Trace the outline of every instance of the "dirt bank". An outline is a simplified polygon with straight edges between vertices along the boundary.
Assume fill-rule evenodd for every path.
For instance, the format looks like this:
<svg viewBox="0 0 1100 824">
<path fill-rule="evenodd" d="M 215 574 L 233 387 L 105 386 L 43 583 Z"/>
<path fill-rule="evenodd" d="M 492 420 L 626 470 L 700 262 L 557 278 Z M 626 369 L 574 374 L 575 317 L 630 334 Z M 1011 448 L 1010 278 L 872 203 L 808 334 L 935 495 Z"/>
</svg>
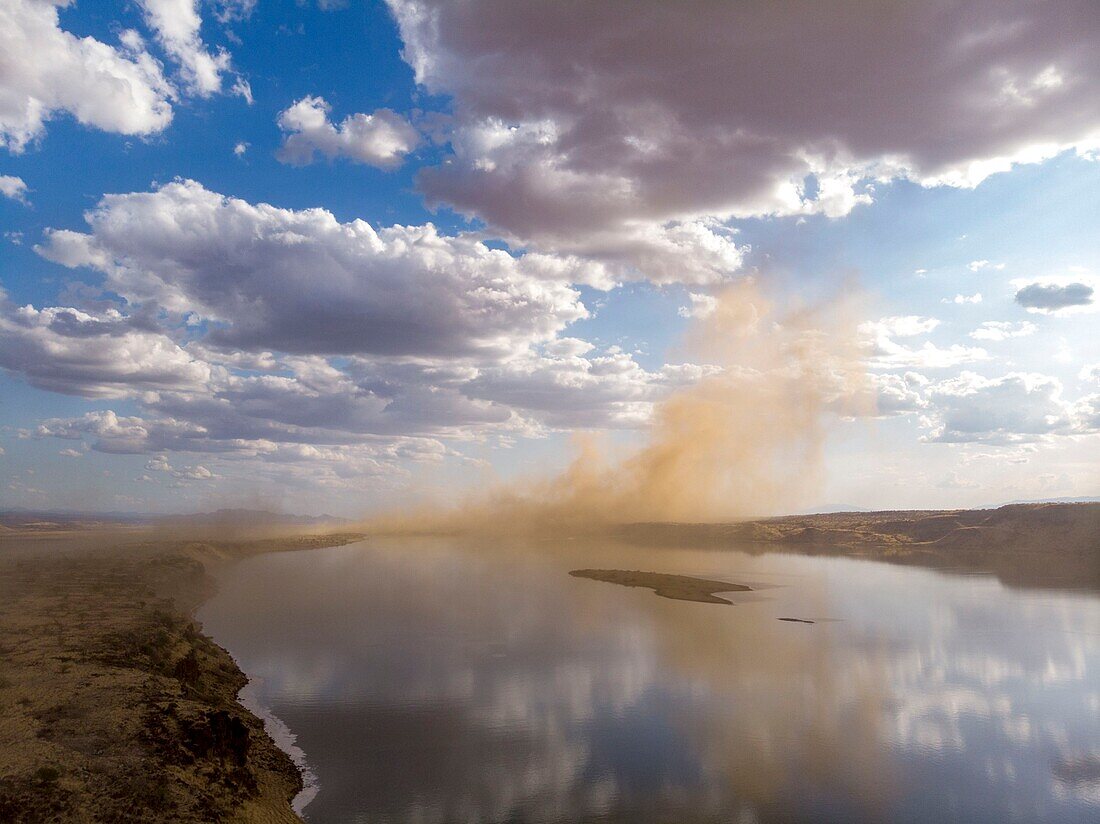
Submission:
<svg viewBox="0 0 1100 824">
<path fill-rule="evenodd" d="M 361 537 L 347 534 L 231 541 L 142 541 L 131 536 L 4 538 L 0 550 L 0 822 L 295 822 L 289 803 L 302 785 L 298 770 L 264 731 L 262 722 L 237 703 L 236 696 L 247 680 L 228 653 L 203 634 L 191 614 L 214 589 L 210 572 L 213 566 L 258 552 L 344 544 Z"/>
<path fill-rule="evenodd" d="M 782 551 L 810 554 L 838 555 L 967 572 L 988 572 L 1010 585 L 1100 590 L 1100 503 L 1014 504 L 986 510 L 856 512 L 784 517 L 732 523 L 700 524 L 670 523 L 629 524 L 614 529 L 616 536 L 638 544 L 725 547 L 755 552 Z"/>
</svg>

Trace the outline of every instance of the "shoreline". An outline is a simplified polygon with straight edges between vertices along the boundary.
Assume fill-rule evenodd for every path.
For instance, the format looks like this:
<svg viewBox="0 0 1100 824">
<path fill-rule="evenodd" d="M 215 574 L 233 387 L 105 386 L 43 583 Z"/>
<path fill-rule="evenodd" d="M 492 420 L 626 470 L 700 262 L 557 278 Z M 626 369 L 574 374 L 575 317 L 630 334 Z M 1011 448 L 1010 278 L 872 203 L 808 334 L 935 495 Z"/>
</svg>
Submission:
<svg viewBox="0 0 1100 824">
<path fill-rule="evenodd" d="M 301 769 L 265 724 L 264 715 L 243 704 L 241 692 L 251 681 L 230 653 L 203 630 L 196 612 L 217 590 L 217 568 L 260 554 L 338 546 L 380 536 L 355 532 L 226 539 L 124 531 L 4 536 L 0 543 L 0 821 L 202 822 L 217 820 L 262 824 L 302 821 L 291 806 L 304 785 Z M 1007 585 L 1100 590 L 1100 504 L 1043 504 L 974 511 L 854 513 L 780 518 L 721 524 L 628 524 L 588 536 L 649 545 L 833 555 L 955 571 L 990 571 Z M 667 576 L 630 581 L 647 586 L 683 583 Z"/>
<path fill-rule="evenodd" d="M 261 702 L 253 689 L 257 682 L 254 676 L 245 675 L 250 679 L 238 694 L 238 703 L 262 721 L 267 735 L 272 739 L 276 746 L 288 756 L 297 769 L 302 781 L 302 787 L 289 802 L 294 814 L 301 817 L 304 810 L 317 794 L 320 788 L 317 776 L 309 765 L 305 752 L 297 743 L 296 735 L 283 720 Z"/>
<path fill-rule="evenodd" d="M 4 540 L 0 549 L 0 820 L 11 821 L 256 822 L 301 822 L 290 806 L 304 784 L 298 767 L 266 728 L 263 719 L 240 702 L 239 694 L 250 680 L 230 654 L 202 630 L 195 613 L 216 591 L 215 568 L 256 554 L 336 546 L 363 539 L 357 532 L 226 541 L 206 539 L 133 541 L 134 535 L 32 541 Z"/>
</svg>

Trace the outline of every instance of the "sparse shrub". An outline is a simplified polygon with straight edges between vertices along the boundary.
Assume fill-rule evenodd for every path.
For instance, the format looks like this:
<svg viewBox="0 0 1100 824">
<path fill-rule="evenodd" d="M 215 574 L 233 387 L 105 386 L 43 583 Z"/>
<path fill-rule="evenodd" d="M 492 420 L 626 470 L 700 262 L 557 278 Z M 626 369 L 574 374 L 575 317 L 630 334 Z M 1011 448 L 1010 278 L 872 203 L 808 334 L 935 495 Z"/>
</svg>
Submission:
<svg viewBox="0 0 1100 824">
<path fill-rule="evenodd" d="M 60 772 L 57 768 L 50 766 L 44 766 L 37 769 L 34 774 L 35 780 L 42 784 L 51 784 L 56 783 L 60 776 Z"/>
</svg>

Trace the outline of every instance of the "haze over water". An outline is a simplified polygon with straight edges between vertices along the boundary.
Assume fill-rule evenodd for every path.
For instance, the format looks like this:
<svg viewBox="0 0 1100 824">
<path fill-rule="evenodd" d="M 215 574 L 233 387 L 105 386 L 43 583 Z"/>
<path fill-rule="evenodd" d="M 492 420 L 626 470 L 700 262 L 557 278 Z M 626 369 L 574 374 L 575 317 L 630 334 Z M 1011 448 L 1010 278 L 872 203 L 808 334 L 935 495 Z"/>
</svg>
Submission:
<svg viewBox="0 0 1100 824">
<path fill-rule="evenodd" d="M 1086 594 L 1006 588 L 994 578 L 850 560 L 562 541 L 523 552 L 518 544 L 405 539 L 379 540 L 332 549 L 256 556 L 224 571 L 218 595 L 199 612 L 207 631 L 232 653 L 254 682 L 252 697 L 291 729 L 320 788 L 303 812 L 310 822 L 395 821 L 928 821 L 1093 821 L 1100 815 L 1100 601 Z M 750 585 L 754 591 L 726 593 L 734 606 L 673 601 L 642 589 L 571 577 L 568 570 L 596 566 L 691 575 Z"/>
</svg>

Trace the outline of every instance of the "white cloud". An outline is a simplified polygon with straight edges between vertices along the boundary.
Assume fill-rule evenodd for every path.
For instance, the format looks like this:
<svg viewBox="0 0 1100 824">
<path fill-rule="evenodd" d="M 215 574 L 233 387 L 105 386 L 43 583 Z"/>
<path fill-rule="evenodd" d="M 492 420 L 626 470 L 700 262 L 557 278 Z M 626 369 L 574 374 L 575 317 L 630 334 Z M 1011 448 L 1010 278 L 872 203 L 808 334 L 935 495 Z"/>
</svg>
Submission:
<svg viewBox="0 0 1100 824">
<path fill-rule="evenodd" d="M 690 302 L 690 306 L 681 306 L 678 310 L 678 315 L 684 318 L 701 317 L 705 317 L 713 313 L 718 306 L 718 300 L 714 296 L 703 293 L 695 293 L 693 292 L 688 295 Z"/>
<path fill-rule="evenodd" d="M 336 125 L 329 120 L 330 106 L 322 97 L 306 96 L 278 115 L 278 125 L 285 134 L 283 144 L 277 155 L 281 161 L 296 165 L 311 164 L 317 152 L 331 160 L 344 158 L 385 169 L 396 168 L 420 142 L 420 134 L 406 119 L 388 109 L 380 109 L 371 114 L 352 114 Z"/>
<path fill-rule="evenodd" d="M 147 135 L 163 131 L 171 121 L 174 91 L 163 75 L 159 63 L 147 53 L 134 32 L 123 32 L 120 47 L 113 47 L 91 37 L 78 38 L 60 28 L 58 7 L 65 4 L 40 0 L 6 0 L 0 6 L 0 143 L 16 154 L 43 134 L 46 121 L 61 113 L 72 114 L 80 123 L 110 132 L 129 135 Z"/>
<path fill-rule="evenodd" d="M 977 272 L 985 269 L 1002 270 L 1006 267 L 1004 263 L 993 263 L 985 259 L 972 261 L 968 265 L 968 269 L 972 272 Z"/>
<path fill-rule="evenodd" d="M 43 422 L 36 436 L 81 439 L 99 451 L 153 455 L 147 471 L 169 472 L 168 454 L 184 452 L 248 462 L 257 471 L 276 462 L 306 473 L 312 482 L 336 485 L 365 474 L 389 476 L 404 461 L 435 460 L 449 452 L 442 441 L 543 432 L 548 427 L 640 426 L 648 420 L 654 402 L 677 386 L 697 380 L 712 368 L 685 364 L 648 371 L 620 349 L 596 355 L 590 342 L 561 335 L 570 323 L 588 314 L 571 280 L 598 282 L 608 277 L 602 264 L 535 253 L 516 255 L 489 247 L 471 235 L 444 237 L 432 225 L 373 228 L 361 220 L 342 223 L 322 209 L 294 211 L 227 198 L 184 180 L 150 192 L 107 196 L 86 216 L 89 232 L 51 231 L 38 252 L 68 267 L 88 266 L 104 274 L 104 288 L 121 298 L 111 309 L 4 307 L 0 315 L 0 365 L 47 389 L 79 395 L 127 398 L 140 414 L 101 412 Z"/>
<path fill-rule="evenodd" d="M 932 331 L 941 323 L 938 319 L 919 316 L 891 316 L 872 322 L 860 324 L 859 331 L 867 343 L 869 354 L 869 365 L 878 368 L 942 369 L 988 359 L 988 354 L 984 349 L 953 344 L 943 349 L 928 340 L 918 347 L 901 344 L 895 339 L 920 336 Z"/>
<path fill-rule="evenodd" d="M 250 83 L 241 76 L 237 76 L 234 80 L 233 84 L 230 89 L 231 94 L 243 98 L 249 106 L 253 105 L 254 99 Z"/>
<path fill-rule="evenodd" d="M 562 428 L 624 426 L 631 427 L 643 424 L 649 420 L 654 402 L 667 395 L 671 389 L 693 383 L 716 370 L 711 367 L 692 365 L 667 365 L 654 373 L 646 371 L 629 355 L 620 351 L 611 351 L 601 356 L 587 357 L 571 353 L 564 346 L 556 348 L 560 355 L 548 357 L 531 356 L 509 360 L 483 371 L 463 389 L 470 396 L 512 406 L 532 415 L 546 425 Z"/>
<path fill-rule="evenodd" d="M 522 4 L 501 0 L 448 3 L 437 0 L 389 0 L 405 44 L 404 54 L 420 85 L 454 99 L 450 158 L 421 172 L 418 183 L 432 203 L 446 203 L 531 248 L 585 254 L 627 263 L 643 276 L 669 280 L 678 258 L 690 272 L 694 247 L 670 248 L 660 259 L 660 275 L 650 274 L 653 261 L 631 255 L 637 234 L 656 235 L 672 224 L 770 214 L 840 216 L 872 198 L 874 183 L 905 177 L 926 185 L 974 186 L 990 174 L 1074 148 L 1083 153 L 1100 145 L 1100 117 L 1090 101 L 1100 70 L 1090 55 L 1100 52 L 1100 24 L 1085 3 L 1060 0 L 1042 8 L 974 3 L 948 14 L 931 4 L 892 5 L 889 14 L 869 13 L 864 2 L 831 4 L 828 15 L 809 14 L 798 5 L 696 1 L 651 5 L 626 17 L 615 5 L 566 3 Z"/>
<path fill-rule="evenodd" d="M 254 10 L 257 0 L 214 0 L 215 15 L 219 22 L 226 23 L 248 19 Z"/>
<path fill-rule="evenodd" d="M 22 203 L 27 203 L 26 194 L 28 189 L 26 184 L 21 177 L 5 175 L 0 175 L 0 195 Z"/>
<path fill-rule="evenodd" d="M 220 476 L 202 463 L 175 468 L 169 461 L 168 452 L 210 453 L 221 462 L 234 462 L 253 479 L 262 478 L 269 469 L 281 484 L 302 480 L 326 486 L 346 486 L 364 476 L 392 476 L 401 474 L 400 461 L 434 461 L 454 453 L 437 440 L 429 438 L 400 438 L 340 444 L 336 446 L 291 442 L 274 442 L 261 439 L 220 441 L 206 436 L 201 427 L 172 420 L 118 415 L 112 411 L 95 411 L 76 418 L 45 420 L 32 433 L 38 438 L 50 437 L 71 440 L 91 439 L 91 449 L 110 454 L 148 454 L 152 456 L 145 467 L 148 472 L 161 473 L 178 484 L 194 480 L 215 480 Z M 140 479 L 151 482 L 155 479 L 147 474 Z"/>
<path fill-rule="evenodd" d="M 250 144 L 243 141 L 239 141 L 234 145 L 233 150 L 234 155 L 239 158 L 245 156 Z"/>
<path fill-rule="evenodd" d="M 1086 396 L 1078 400 L 1073 407 L 1073 414 L 1080 430 L 1088 432 L 1100 432 L 1100 393 Z"/>
<path fill-rule="evenodd" d="M 188 467 L 172 471 L 172 476 L 182 480 L 193 480 L 206 481 L 215 479 L 217 476 L 207 468 L 201 465 Z"/>
<path fill-rule="evenodd" d="M 961 478 L 957 472 L 952 471 L 939 480 L 936 484 L 937 488 L 946 489 L 975 489 L 980 488 L 980 484 L 968 479 Z"/>
<path fill-rule="evenodd" d="M 200 35 L 202 21 L 198 9 L 198 0 L 137 0 L 143 10 L 146 22 L 167 54 L 179 64 L 181 77 L 187 90 L 195 95 L 205 98 L 222 90 L 222 74 L 230 68 L 230 55 L 222 50 L 212 53 L 205 46 Z"/>
<path fill-rule="evenodd" d="M 1016 323 L 1004 321 L 985 321 L 978 328 L 971 332 L 969 336 L 974 339 L 998 342 L 1008 339 L 1029 336 L 1035 333 L 1038 328 L 1034 323 L 1027 321 Z"/>
<path fill-rule="evenodd" d="M 879 416 L 890 416 L 916 412 L 928 406 L 921 392 L 929 382 L 923 375 L 913 372 L 907 372 L 901 375 L 891 373 L 871 374 L 868 379 L 875 394 L 874 413 Z"/>
<path fill-rule="evenodd" d="M 927 393 L 930 409 L 926 423 L 930 429 L 929 440 L 944 442 L 969 442 L 1014 443 L 1032 441 L 1053 435 L 1066 435 L 1087 431 L 1073 405 L 1062 399 L 1063 386 L 1057 378 L 1033 373 L 1012 373 L 996 378 L 987 378 L 965 370 L 958 376 L 931 386 Z"/>
<path fill-rule="evenodd" d="M 125 318 L 116 312 L 95 316 L 76 309 L 55 307 L 38 310 L 30 306 L 16 308 L 0 300 L 0 367 L 21 374 L 33 385 L 47 389 L 92 397 L 120 397 L 146 390 L 196 388 L 205 384 L 211 377 L 211 366 L 193 358 L 169 338 L 132 318 Z"/>
<path fill-rule="evenodd" d="M 66 266 L 90 266 L 105 273 L 108 287 L 133 303 L 152 302 L 181 315 L 190 313 L 214 323 L 206 342 L 251 351 L 264 349 L 305 354 L 359 354 L 455 357 L 509 353 L 554 336 L 568 324 L 587 315 L 576 291 L 563 283 L 540 278 L 546 262 L 491 249 L 470 236 L 444 237 L 432 225 L 373 228 L 361 219 L 342 224 L 325 209 L 287 210 L 218 195 L 189 180 L 166 185 L 153 192 L 106 196 L 87 216 L 90 234 L 62 230 L 49 233 L 39 253 Z"/>
<path fill-rule="evenodd" d="M 874 322 L 865 322 L 859 327 L 862 333 L 876 338 L 887 337 L 911 337 L 929 333 L 939 325 L 940 321 L 935 318 L 909 315 L 911 316 L 888 316 Z"/>
<path fill-rule="evenodd" d="M 978 304 L 982 302 L 982 297 L 981 293 L 976 293 L 969 296 L 957 293 L 953 299 L 946 298 L 942 299 L 942 303 L 962 305 L 967 304 Z"/>
</svg>

